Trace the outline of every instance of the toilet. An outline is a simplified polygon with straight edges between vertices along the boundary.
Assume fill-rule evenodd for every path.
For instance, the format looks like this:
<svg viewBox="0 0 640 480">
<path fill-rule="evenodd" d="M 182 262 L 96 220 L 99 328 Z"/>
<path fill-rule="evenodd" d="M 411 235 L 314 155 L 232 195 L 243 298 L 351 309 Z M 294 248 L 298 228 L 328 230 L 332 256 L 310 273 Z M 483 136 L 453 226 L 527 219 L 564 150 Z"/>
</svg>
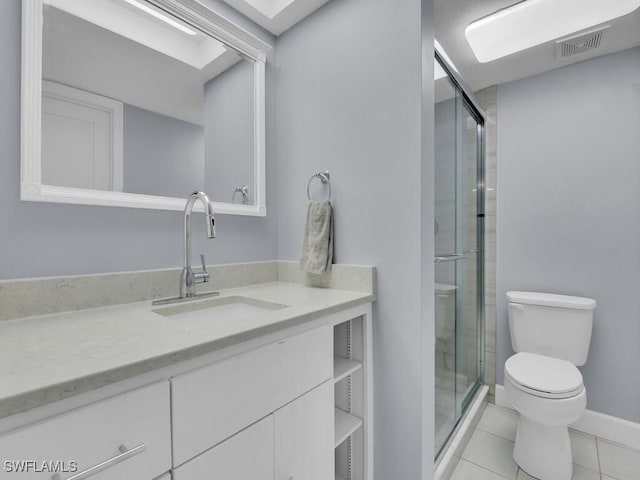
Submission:
<svg viewBox="0 0 640 480">
<path fill-rule="evenodd" d="M 513 457 L 516 463 L 528 474 L 541 480 L 572 480 L 572 458 L 568 426 L 580 417 L 586 406 L 586 393 L 581 374 L 577 368 L 586 362 L 591 337 L 595 299 L 543 293 L 507 291 L 510 334 L 513 349 L 516 353 L 505 362 L 505 377 L 504 384 L 507 398 L 520 415 Z"/>
</svg>

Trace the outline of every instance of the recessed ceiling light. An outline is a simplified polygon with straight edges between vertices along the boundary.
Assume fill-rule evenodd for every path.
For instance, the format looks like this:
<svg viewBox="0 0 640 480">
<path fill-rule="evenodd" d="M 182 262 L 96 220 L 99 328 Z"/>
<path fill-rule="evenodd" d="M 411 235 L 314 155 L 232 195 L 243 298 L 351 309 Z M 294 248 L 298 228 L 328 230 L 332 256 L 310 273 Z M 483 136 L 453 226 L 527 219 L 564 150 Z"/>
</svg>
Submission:
<svg viewBox="0 0 640 480">
<path fill-rule="evenodd" d="M 465 30 L 465 36 L 479 62 L 485 63 L 594 26 L 628 14 L 640 7 L 640 0 L 526 0 L 473 22 Z"/>
<path fill-rule="evenodd" d="M 175 28 L 180 31 L 189 35 L 196 35 L 197 33 L 178 22 L 159 12 L 135 0 L 122 0 L 125 2 L 158 19 Z"/>
</svg>

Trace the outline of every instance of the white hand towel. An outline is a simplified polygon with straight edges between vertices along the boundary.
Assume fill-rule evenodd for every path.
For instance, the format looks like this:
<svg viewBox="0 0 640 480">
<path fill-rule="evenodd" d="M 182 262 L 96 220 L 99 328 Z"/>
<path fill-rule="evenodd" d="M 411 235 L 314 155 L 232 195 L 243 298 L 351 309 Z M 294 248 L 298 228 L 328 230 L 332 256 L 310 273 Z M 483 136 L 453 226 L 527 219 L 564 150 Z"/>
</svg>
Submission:
<svg viewBox="0 0 640 480">
<path fill-rule="evenodd" d="M 322 202 L 310 202 L 308 208 L 305 225 L 304 238 L 300 263 L 301 270 L 311 273 L 320 274 L 331 269 L 333 253 L 333 214 L 331 205 L 329 201 Z"/>
</svg>

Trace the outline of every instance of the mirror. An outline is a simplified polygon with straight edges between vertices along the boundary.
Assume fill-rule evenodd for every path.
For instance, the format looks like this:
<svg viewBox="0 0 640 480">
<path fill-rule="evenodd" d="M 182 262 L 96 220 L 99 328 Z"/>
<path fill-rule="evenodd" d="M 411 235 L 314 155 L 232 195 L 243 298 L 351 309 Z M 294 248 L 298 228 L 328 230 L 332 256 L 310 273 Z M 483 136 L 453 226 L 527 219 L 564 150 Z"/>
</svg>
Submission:
<svg viewBox="0 0 640 480">
<path fill-rule="evenodd" d="M 184 209 L 184 200 L 193 190 L 205 190 L 213 202 L 216 213 L 265 216 L 264 179 L 264 70 L 266 45 L 193 0 L 156 0 L 23 0 L 23 47 L 23 109 L 22 200 L 178 210 Z"/>
</svg>

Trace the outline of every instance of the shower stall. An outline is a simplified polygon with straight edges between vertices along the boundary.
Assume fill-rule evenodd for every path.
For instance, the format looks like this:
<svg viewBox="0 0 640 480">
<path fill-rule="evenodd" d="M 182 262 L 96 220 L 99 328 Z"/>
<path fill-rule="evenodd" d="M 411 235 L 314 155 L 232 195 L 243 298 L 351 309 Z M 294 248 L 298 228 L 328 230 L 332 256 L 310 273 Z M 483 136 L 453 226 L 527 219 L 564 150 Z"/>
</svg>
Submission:
<svg viewBox="0 0 640 480">
<path fill-rule="evenodd" d="M 436 342 L 435 347 L 435 456 L 439 455 L 483 381 L 484 345 L 484 118 L 473 97 L 444 53 L 438 46 L 436 50 L 435 111 L 435 327 Z"/>
</svg>

